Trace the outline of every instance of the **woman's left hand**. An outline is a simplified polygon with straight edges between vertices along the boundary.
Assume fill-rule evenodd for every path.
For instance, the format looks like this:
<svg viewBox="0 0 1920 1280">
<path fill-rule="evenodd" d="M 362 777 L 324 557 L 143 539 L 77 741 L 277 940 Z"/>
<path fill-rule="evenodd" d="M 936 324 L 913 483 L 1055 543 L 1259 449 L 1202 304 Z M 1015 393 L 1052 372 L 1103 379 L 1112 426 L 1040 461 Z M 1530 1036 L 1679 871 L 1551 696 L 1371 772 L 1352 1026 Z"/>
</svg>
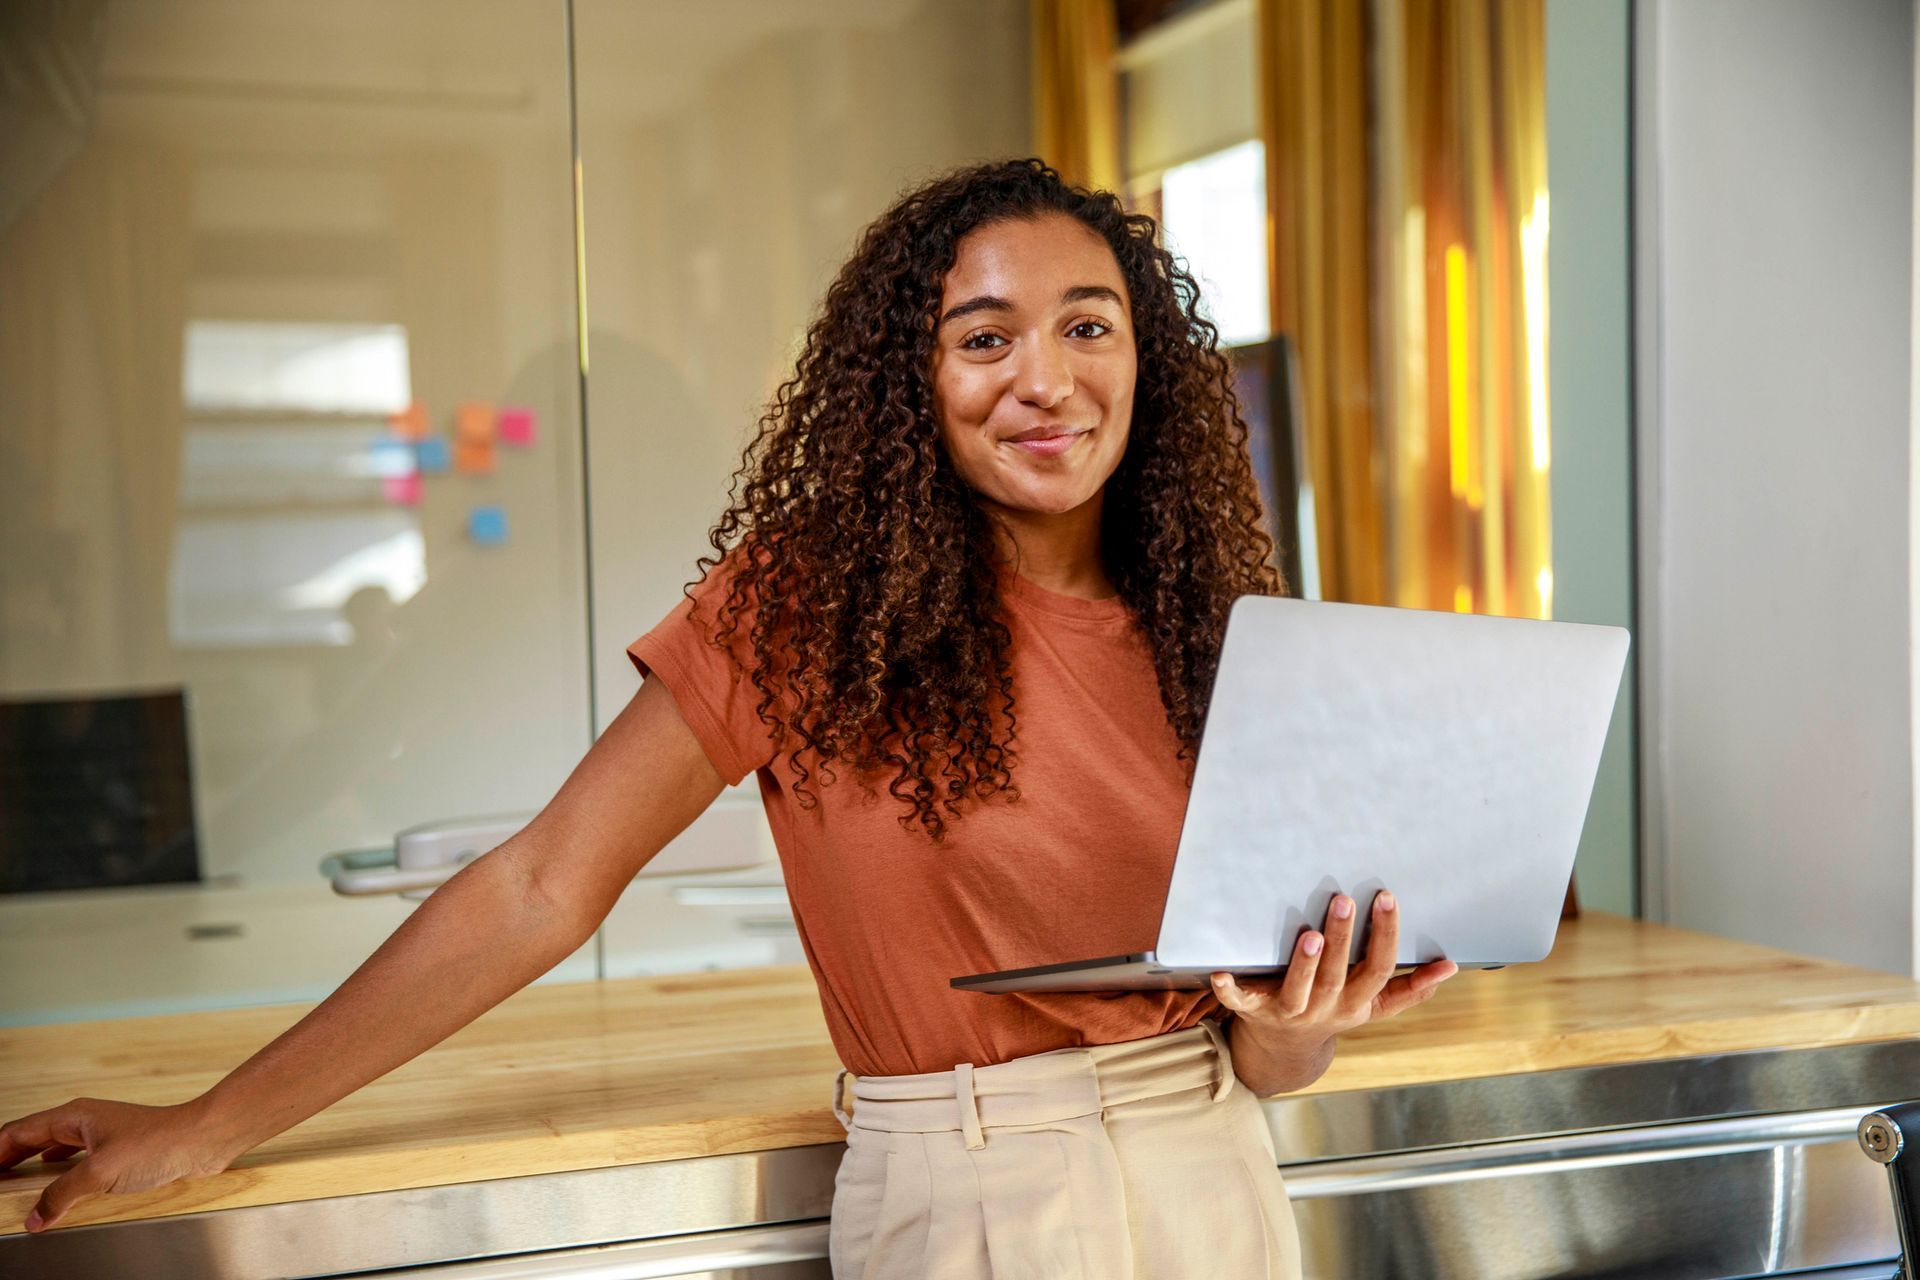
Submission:
<svg viewBox="0 0 1920 1280">
<path fill-rule="evenodd" d="M 1383 890 L 1372 899 L 1373 922 L 1366 957 L 1350 969 L 1349 960 L 1357 907 L 1353 899 L 1341 893 L 1332 900 L 1323 935 L 1306 929 L 1297 941 L 1288 970 L 1282 978 L 1237 980 L 1231 973 L 1217 972 L 1211 975 L 1217 998 L 1263 1039 L 1314 1047 L 1370 1021 L 1392 1017 L 1431 997 L 1440 984 L 1458 970 L 1450 960 L 1435 960 L 1395 978 L 1399 917 L 1393 895 Z"/>
</svg>

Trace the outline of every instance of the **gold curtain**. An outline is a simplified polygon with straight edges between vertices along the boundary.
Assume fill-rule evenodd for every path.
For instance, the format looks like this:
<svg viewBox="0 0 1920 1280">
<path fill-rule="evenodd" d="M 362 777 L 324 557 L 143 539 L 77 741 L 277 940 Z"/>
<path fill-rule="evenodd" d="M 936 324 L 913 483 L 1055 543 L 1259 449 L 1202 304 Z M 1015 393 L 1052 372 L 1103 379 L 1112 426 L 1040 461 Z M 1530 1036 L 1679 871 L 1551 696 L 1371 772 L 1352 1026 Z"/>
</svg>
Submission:
<svg viewBox="0 0 1920 1280">
<path fill-rule="evenodd" d="M 1032 91 L 1035 153 L 1057 169 L 1068 182 L 1118 192 L 1121 181 L 1118 92 L 1115 58 L 1117 31 L 1113 0 L 1031 0 Z"/>
<path fill-rule="evenodd" d="M 1551 608 L 1546 359 L 1546 186 L 1542 0 L 1260 0 L 1258 10 L 1263 132 L 1267 144 L 1274 327 L 1299 345 L 1309 471 L 1315 490 L 1325 597 L 1334 599 L 1545 617 Z"/>
<path fill-rule="evenodd" d="M 1406 605 L 1538 617 L 1551 614 L 1546 287 L 1547 216 L 1542 0 L 1376 0 L 1381 75 L 1375 88 L 1383 138 L 1400 142 L 1383 148 L 1378 203 L 1381 259 L 1386 265 L 1381 311 L 1397 357 L 1382 367 L 1394 598 Z"/>
<path fill-rule="evenodd" d="M 1267 169 L 1270 292 L 1273 332 L 1291 338 L 1297 349 L 1308 481 L 1312 484 L 1323 598 L 1368 603 L 1386 603 L 1379 487 L 1374 446 L 1373 343 L 1369 319 L 1373 294 L 1369 239 L 1367 48 L 1364 7 L 1348 0 L 1259 0 L 1256 33 L 1261 122 Z"/>
</svg>

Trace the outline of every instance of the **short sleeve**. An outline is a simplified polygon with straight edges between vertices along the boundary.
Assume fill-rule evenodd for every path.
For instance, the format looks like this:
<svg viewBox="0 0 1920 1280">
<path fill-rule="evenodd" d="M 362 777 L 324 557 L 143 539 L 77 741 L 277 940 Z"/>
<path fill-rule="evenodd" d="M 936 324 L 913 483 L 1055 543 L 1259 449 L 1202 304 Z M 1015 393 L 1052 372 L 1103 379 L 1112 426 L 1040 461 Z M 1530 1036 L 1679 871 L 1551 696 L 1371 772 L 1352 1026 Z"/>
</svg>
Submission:
<svg viewBox="0 0 1920 1280">
<path fill-rule="evenodd" d="M 775 754 L 774 730 L 756 712 L 762 694 L 736 658 L 750 661 L 752 650 L 739 631 L 729 651 L 712 644 L 718 606 L 726 598 L 725 564 L 713 570 L 663 620 L 628 646 L 627 652 L 642 677 L 655 676 L 662 680 L 712 763 L 728 785 L 734 785 L 771 761 Z M 742 615 L 743 628 L 750 616 Z"/>
</svg>

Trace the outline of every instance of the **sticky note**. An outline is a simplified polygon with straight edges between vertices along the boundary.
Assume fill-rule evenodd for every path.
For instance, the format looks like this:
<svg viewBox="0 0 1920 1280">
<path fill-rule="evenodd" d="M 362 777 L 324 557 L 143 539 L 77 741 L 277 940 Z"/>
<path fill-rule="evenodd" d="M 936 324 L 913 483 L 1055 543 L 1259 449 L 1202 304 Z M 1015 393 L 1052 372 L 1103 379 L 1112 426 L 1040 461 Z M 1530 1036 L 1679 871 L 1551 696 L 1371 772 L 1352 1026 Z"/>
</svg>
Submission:
<svg viewBox="0 0 1920 1280">
<path fill-rule="evenodd" d="M 469 510 L 468 531 L 471 540 L 480 545 L 500 545 L 506 541 L 508 531 L 506 514 L 501 507 L 494 505 L 476 505 Z"/>
<path fill-rule="evenodd" d="M 493 472 L 495 464 L 495 449 L 492 439 L 475 440 L 462 438 L 454 443 L 454 466 L 457 471 L 472 474 Z"/>
<path fill-rule="evenodd" d="M 484 402 L 469 401 L 460 403 L 456 411 L 455 428 L 456 439 L 462 441 L 492 441 L 495 430 L 495 417 L 492 405 Z"/>
<path fill-rule="evenodd" d="M 416 461 L 413 446 L 406 440 L 393 437 L 379 437 L 370 444 L 369 452 L 371 469 L 373 474 L 383 478 L 395 478 L 413 473 L 416 469 Z"/>
<path fill-rule="evenodd" d="M 386 500 L 397 505 L 414 506 L 419 505 L 421 494 L 421 479 L 418 472 L 411 472 L 405 475 L 388 477 L 383 480 L 383 492 Z"/>
<path fill-rule="evenodd" d="M 419 440 L 414 448 L 417 470 L 426 473 L 438 474 L 446 472 L 451 464 L 447 441 L 443 436 L 431 435 Z"/>
<path fill-rule="evenodd" d="M 389 415 L 388 422 L 390 429 L 401 439 L 416 440 L 426 435 L 429 429 L 429 418 L 425 406 L 415 399 L 401 412 Z"/>
<path fill-rule="evenodd" d="M 536 416 L 532 409 L 524 407 L 510 407 L 499 410 L 497 422 L 499 439 L 506 444 L 524 447 L 534 443 L 536 436 Z"/>
</svg>

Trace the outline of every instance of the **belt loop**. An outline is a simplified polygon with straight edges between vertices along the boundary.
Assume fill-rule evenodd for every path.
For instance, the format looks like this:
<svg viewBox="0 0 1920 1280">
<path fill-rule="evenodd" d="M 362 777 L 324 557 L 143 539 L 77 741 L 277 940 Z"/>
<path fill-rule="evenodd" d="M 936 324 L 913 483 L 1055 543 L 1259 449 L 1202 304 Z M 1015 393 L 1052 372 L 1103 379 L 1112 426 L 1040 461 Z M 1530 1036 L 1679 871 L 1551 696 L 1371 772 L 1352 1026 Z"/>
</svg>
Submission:
<svg viewBox="0 0 1920 1280">
<path fill-rule="evenodd" d="M 833 1098 L 833 1112 L 846 1131 L 852 1128 L 850 1115 L 843 1105 L 845 1081 L 850 1072 L 843 1068 L 836 1074 Z"/>
<path fill-rule="evenodd" d="M 978 1149 L 984 1146 L 985 1142 L 972 1083 L 973 1064 L 965 1062 L 955 1065 L 955 1095 L 958 1105 L 959 1115 L 967 1149 Z"/>
<path fill-rule="evenodd" d="M 1204 1029 L 1215 1050 L 1216 1066 L 1216 1083 L 1210 1100 L 1216 1103 L 1225 1098 L 1232 1086 L 1234 1075 L 1226 1039 L 1216 1022 L 1211 1019 L 1203 1019 L 1200 1024 Z"/>
</svg>

